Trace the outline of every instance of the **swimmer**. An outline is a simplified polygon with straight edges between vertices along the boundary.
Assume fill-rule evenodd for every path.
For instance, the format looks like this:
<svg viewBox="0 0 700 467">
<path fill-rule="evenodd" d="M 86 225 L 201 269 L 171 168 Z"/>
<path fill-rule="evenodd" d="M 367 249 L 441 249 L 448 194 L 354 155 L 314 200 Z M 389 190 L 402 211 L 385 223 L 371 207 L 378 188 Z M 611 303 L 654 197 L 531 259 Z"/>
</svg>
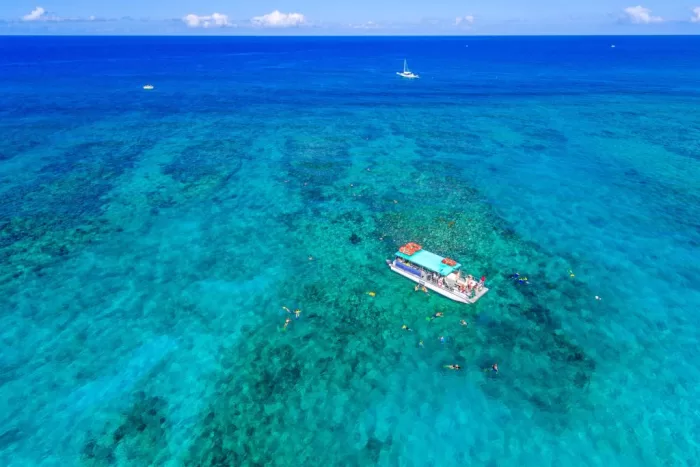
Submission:
<svg viewBox="0 0 700 467">
<path fill-rule="evenodd" d="M 441 343 L 445 343 L 445 339 L 444 336 L 440 336 L 439 339 L 439 340 Z"/>
<path fill-rule="evenodd" d="M 527 283 L 528 279 L 527 277 L 521 277 L 521 275 L 517 272 L 512 275 L 511 276 L 510 278 L 519 282 L 520 283 Z"/>
<path fill-rule="evenodd" d="M 444 317 L 444 313 L 442 312 L 437 312 L 432 316 L 430 317 L 426 317 L 427 322 L 428 321 L 432 321 L 434 319 Z"/>
<path fill-rule="evenodd" d="M 494 363 L 491 368 L 493 372 L 497 373 L 499 372 L 497 363 Z"/>
<path fill-rule="evenodd" d="M 282 328 L 286 330 L 288 326 L 291 322 L 291 319 L 289 318 L 288 317 L 285 321 L 284 327 Z"/>
<path fill-rule="evenodd" d="M 457 364 L 452 364 L 454 365 L 445 365 L 444 368 L 452 370 L 460 370 L 461 368 L 461 366 Z"/>
<path fill-rule="evenodd" d="M 431 317 L 426 317 L 427 322 L 428 321 L 432 321 L 434 319 L 444 317 L 444 313 L 442 312 L 437 312 Z"/>
<path fill-rule="evenodd" d="M 308 258 L 309 261 L 312 261 L 314 259 L 313 256 L 309 255 Z"/>
<path fill-rule="evenodd" d="M 286 312 L 291 314 L 292 313 L 290 309 L 285 306 L 282 306 L 282 307 Z"/>
<path fill-rule="evenodd" d="M 376 296 L 376 292 L 371 291 L 367 293 L 369 294 L 368 295 L 372 297 L 375 297 Z"/>
<path fill-rule="evenodd" d="M 422 285 L 421 290 L 427 294 L 428 293 L 428 289 L 424 286 L 423 287 Z"/>
<path fill-rule="evenodd" d="M 296 320 L 297 319 L 300 317 L 301 311 L 302 310 L 296 309 L 294 312 Z"/>
<path fill-rule="evenodd" d="M 417 284 L 414 288 L 414 291 L 418 291 L 420 288 L 421 287 Z"/>
<path fill-rule="evenodd" d="M 420 348 L 424 348 L 424 344 L 423 340 L 419 340 L 418 345 Z"/>
<path fill-rule="evenodd" d="M 406 324 L 402 325 L 402 330 L 409 331 L 409 332 L 413 330 L 407 326 L 408 325 L 404 325 Z"/>
<path fill-rule="evenodd" d="M 464 326 L 468 326 L 468 323 L 463 319 L 461 320 L 460 321 L 460 325 Z"/>
</svg>

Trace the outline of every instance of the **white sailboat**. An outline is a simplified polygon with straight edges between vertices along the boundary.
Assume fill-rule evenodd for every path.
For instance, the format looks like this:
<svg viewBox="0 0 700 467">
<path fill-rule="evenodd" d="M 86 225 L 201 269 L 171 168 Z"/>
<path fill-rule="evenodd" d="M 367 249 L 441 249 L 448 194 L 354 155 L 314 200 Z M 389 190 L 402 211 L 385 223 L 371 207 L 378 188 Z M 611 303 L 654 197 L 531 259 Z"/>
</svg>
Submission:
<svg viewBox="0 0 700 467">
<path fill-rule="evenodd" d="M 398 75 L 405 78 L 412 79 L 419 78 L 419 75 L 415 74 L 408 69 L 406 60 L 404 60 L 403 72 L 397 72 L 397 76 Z"/>
</svg>

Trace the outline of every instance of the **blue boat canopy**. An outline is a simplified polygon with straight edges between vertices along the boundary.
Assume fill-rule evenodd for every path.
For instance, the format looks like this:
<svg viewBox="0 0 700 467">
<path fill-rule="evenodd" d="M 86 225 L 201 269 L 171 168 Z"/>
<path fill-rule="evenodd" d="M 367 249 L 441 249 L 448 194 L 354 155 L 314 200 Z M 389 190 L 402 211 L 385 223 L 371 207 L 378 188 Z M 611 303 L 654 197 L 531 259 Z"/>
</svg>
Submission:
<svg viewBox="0 0 700 467">
<path fill-rule="evenodd" d="M 422 249 L 409 256 L 400 252 L 396 252 L 396 256 L 428 270 L 439 274 L 445 276 L 460 269 L 462 265 L 458 262 L 453 266 L 449 266 L 441 262 L 445 257 L 443 257 Z"/>
</svg>

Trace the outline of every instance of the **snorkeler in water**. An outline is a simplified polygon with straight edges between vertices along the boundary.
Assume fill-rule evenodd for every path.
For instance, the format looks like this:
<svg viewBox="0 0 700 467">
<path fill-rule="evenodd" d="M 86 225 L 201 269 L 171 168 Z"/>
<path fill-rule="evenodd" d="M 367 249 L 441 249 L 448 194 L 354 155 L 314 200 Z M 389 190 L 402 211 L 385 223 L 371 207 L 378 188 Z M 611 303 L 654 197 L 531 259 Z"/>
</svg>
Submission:
<svg viewBox="0 0 700 467">
<path fill-rule="evenodd" d="M 291 319 L 289 318 L 288 317 L 285 321 L 283 328 L 284 329 L 286 330 L 288 326 L 291 322 Z"/>
<path fill-rule="evenodd" d="M 408 325 L 404 325 L 406 324 L 402 325 L 402 330 L 409 331 L 409 332 L 413 330 L 407 326 Z"/>
<path fill-rule="evenodd" d="M 461 366 L 457 364 L 452 364 L 454 365 L 445 365 L 444 368 L 452 370 L 460 370 L 461 368 Z"/>
<path fill-rule="evenodd" d="M 468 322 L 466 320 L 462 319 L 461 321 L 460 319 L 460 325 L 464 326 L 468 326 Z"/>
<path fill-rule="evenodd" d="M 300 317 L 301 311 L 300 309 L 295 309 L 293 313 L 287 306 L 282 306 L 282 307 L 287 313 L 292 314 L 292 313 L 294 314 L 296 319 L 297 319 Z"/>
<path fill-rule="evenodd" d="M 417 347 L 424 348 L 424 344 L 423 340 L 419 340 L 418 345 L 419 346 Z"/>
<path fill-rule="evenodd" d="M 434 319 L 444 317 L 444 313 L 442 312 L 437 312 L 431 317 L 426 317 L 426 320 L 431 321 Z"/>
<path fill-rule="evenodd" d="M 528 279 L 527 277 L 522 276 L 517 272 L 511 276 L 511 279 L 517 281 L 518 283 L 525 284 L 529 284 Z"/>
<path fill-rule="evenodd" d="M 491 368 L 493 372 L 497 373 L 499 372 L 497 363 L 494 363 Z"/>
</svg>

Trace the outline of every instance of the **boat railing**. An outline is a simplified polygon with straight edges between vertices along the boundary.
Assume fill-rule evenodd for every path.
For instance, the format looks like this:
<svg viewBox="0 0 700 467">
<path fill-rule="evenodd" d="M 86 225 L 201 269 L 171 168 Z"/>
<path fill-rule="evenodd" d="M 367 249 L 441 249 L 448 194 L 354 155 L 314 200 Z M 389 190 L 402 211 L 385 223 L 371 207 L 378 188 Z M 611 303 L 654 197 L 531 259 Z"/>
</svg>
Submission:
<svg viewBox="0 0 700 467">
<path fill-rule="evenodd" d="M 401 269 L 416 275 L 416 274 L 409 270 L 420 272 L 420 279 L 424 282 L 429 282 L 433 285 L 441 288 L 457 295 L 463 296 L 467 298 L 471 298 L 471 296 L 475 296 L 480 286 L 479 283 L 469 292 L 466 293 L 461 291 L 457 286 L 449 286 L 446 282 L 445 277 L 414 264 L 405 262 L 395 259 L 394 261 L 394 265 Z M 443 278 L 441 286 L 439 278 Z M 438 275 L 438 279 L 434 278 Z"/>
</svg>

